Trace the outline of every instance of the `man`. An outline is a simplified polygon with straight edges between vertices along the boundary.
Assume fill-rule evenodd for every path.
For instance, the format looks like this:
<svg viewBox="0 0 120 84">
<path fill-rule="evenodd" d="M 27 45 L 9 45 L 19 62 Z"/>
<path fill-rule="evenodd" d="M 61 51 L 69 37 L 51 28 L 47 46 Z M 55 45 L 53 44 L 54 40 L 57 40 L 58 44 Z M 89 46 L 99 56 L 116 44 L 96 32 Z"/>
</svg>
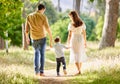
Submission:
<svg viewBox="0 0 120 84">
<path fill-rule="evenodd" d="M 52 34 L 49 26 L 47 17 L 44 15 L 45 10 L 45 6 L 43 4 L 39 4 L 38 7 L 38 11 L 35 12 L 28 15 L 26 22 L 25 29 L 26 36 L 26 40 L 28 44 L 30 43 L 29 34 L 30 31 L 30 36 L 32 40 L 34 50 L 35 50 L 34 54 L 34 58 L 35 72 L 37 76 L 44 76 L 44 58 L 46 57 L 44 57 L 46 42 L 46 31 L 48 32 L 50 39 L 50 47 L 52 47 Z"/>
</svg>

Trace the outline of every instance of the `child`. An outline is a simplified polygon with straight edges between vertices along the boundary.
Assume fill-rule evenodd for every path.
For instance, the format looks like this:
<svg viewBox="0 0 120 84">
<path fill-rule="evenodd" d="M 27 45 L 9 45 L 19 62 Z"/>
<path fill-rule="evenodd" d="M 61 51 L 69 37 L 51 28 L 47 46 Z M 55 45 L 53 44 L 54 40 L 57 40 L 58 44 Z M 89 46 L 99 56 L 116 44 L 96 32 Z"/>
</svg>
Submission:
<svg viewBox="0 0 120 84">
<path fill-rule="evenodd" d="M 63 48 L 64 48 L 68 49 L 69 48 L 60 43 L 60 38 L 58 37 L 56 37 L 54 41 L 55 43 L 55 45 L 53 46 L 55 50 L 56 58 L 57 66 L 56 70 L 57 72 L 57 76 L 61 76 L 60 75 L 59 71 L 60 73 L 60 66 L 62 62 L 63 67 L 63 71 L 65 75 L 67 74 L 66 69 L 66 64 L 64 55 Z"/>
</svg>

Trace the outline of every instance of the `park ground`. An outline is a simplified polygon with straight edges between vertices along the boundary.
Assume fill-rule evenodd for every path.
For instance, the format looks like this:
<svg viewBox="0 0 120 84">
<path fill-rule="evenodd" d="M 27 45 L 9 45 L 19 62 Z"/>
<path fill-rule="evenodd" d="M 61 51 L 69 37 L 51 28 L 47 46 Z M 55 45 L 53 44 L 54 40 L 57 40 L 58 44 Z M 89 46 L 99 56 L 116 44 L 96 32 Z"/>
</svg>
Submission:
<svg viewBox="0 0 120 84">
<path fill-rule="evenodd" d="M 46 53 L 45 72 L 46 77 L 37 77 L 34 75 L 33 62 L 33 51 L 32 47 L 29 47 L 29 50 L 23 50 L 22 48 L 14 47 L 10 47 L 9 49 L 9 53 L 7 54 L 6 55 L 5 50 L 0 50 L 0 84 L 119 84 L 120 80 L 120 42 L 116 42 L 116 47 L 114 48 L 107 48 L 102 50 L 98 50 L 98 42 L 88 42 L 87 44 L 87 48 L 86 50 L 88 58 L 86 62 L 83 63 L 82 70 L 82 74 L 77 76 L 73 76 L 76 72 L 76 68 L 74 64 L 69 64 L 69 50 L 65 50 L 65 56 L 67 64 L 67 70 L 68 74 L 65 76 L 62 71 L 62 66 L 61 69 L 61 77 L 57 77 L 55 67 L 56 69 L 55 55 L 53 50 L 47 50 Z"/>
</svg>

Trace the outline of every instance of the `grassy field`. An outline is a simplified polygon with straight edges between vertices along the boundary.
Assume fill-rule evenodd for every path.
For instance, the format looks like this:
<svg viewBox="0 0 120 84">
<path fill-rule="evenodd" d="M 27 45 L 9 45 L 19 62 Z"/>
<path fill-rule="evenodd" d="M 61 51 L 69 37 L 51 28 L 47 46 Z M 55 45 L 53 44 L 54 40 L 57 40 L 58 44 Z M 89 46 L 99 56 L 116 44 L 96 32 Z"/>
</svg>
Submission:
<svg viewBox="0 0 120 84">
<path fill-rule="evenodd" d="M 98 50 L 98 43 L 96 42 L 88 42 L 87 48 L 86 51 L 88 56 L 88 60 L 87 62 L 83 64 L 83 70 L 82 68 L 83 74 L 78 76 L 74 76 L 69 78 L 64 81 L 65 84 L 119 84 L 120 80 L 120 43 L 118 42 L 116 43 L 116 47 L 114 48 L 107 48 L 102 50 Z M 5 50 L 0 50 L 0 84 L 40 84 L 39 79 L 34 76 L 33 61 L 33 51 L 31 47 L 30 46 L 29 51 L 25 51 L 20 48 L 16 47 L 10 47 L 9 52 L 9 54 L 7 54 L 6 55 Z M 53 51 L 46 51 L 46 57 L 45 70 L 54 69 L 55 69 L 55 55 Z M 69 64 L 69 50 L 66 50 L 65 53 L 67 64 Z M 62 84 L 61 82 L 60 84 Z"/>
</svg>

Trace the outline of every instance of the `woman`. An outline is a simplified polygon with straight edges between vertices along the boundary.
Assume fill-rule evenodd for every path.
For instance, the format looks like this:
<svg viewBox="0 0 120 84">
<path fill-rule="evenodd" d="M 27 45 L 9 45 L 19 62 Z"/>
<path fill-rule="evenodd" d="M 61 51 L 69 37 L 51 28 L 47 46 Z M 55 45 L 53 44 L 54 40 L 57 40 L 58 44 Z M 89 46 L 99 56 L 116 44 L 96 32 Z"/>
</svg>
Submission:
<svg viewBox="0 0 120 84">
<path fill-rule="evenodd" d="M 70 63 L 74 62 L 77 68 L 78 72 L 76 75 L 77 75 L 81 74 L 81 70 L 82 62 L 85 60 L 86 56 L 85 50 L 86 44 L 86 30 L 85 32 L 86 27 L 82 20 L 80 19 L 76 11 L 72 11 L 69 13 L 69 17 L 71 21 L 71 22 L 68 27 L 69 32 L 68 37 L 68 42 L 67 40 L 68 44 L 70 44 L 71 49 L 70 50 Z"/>
</svg>

